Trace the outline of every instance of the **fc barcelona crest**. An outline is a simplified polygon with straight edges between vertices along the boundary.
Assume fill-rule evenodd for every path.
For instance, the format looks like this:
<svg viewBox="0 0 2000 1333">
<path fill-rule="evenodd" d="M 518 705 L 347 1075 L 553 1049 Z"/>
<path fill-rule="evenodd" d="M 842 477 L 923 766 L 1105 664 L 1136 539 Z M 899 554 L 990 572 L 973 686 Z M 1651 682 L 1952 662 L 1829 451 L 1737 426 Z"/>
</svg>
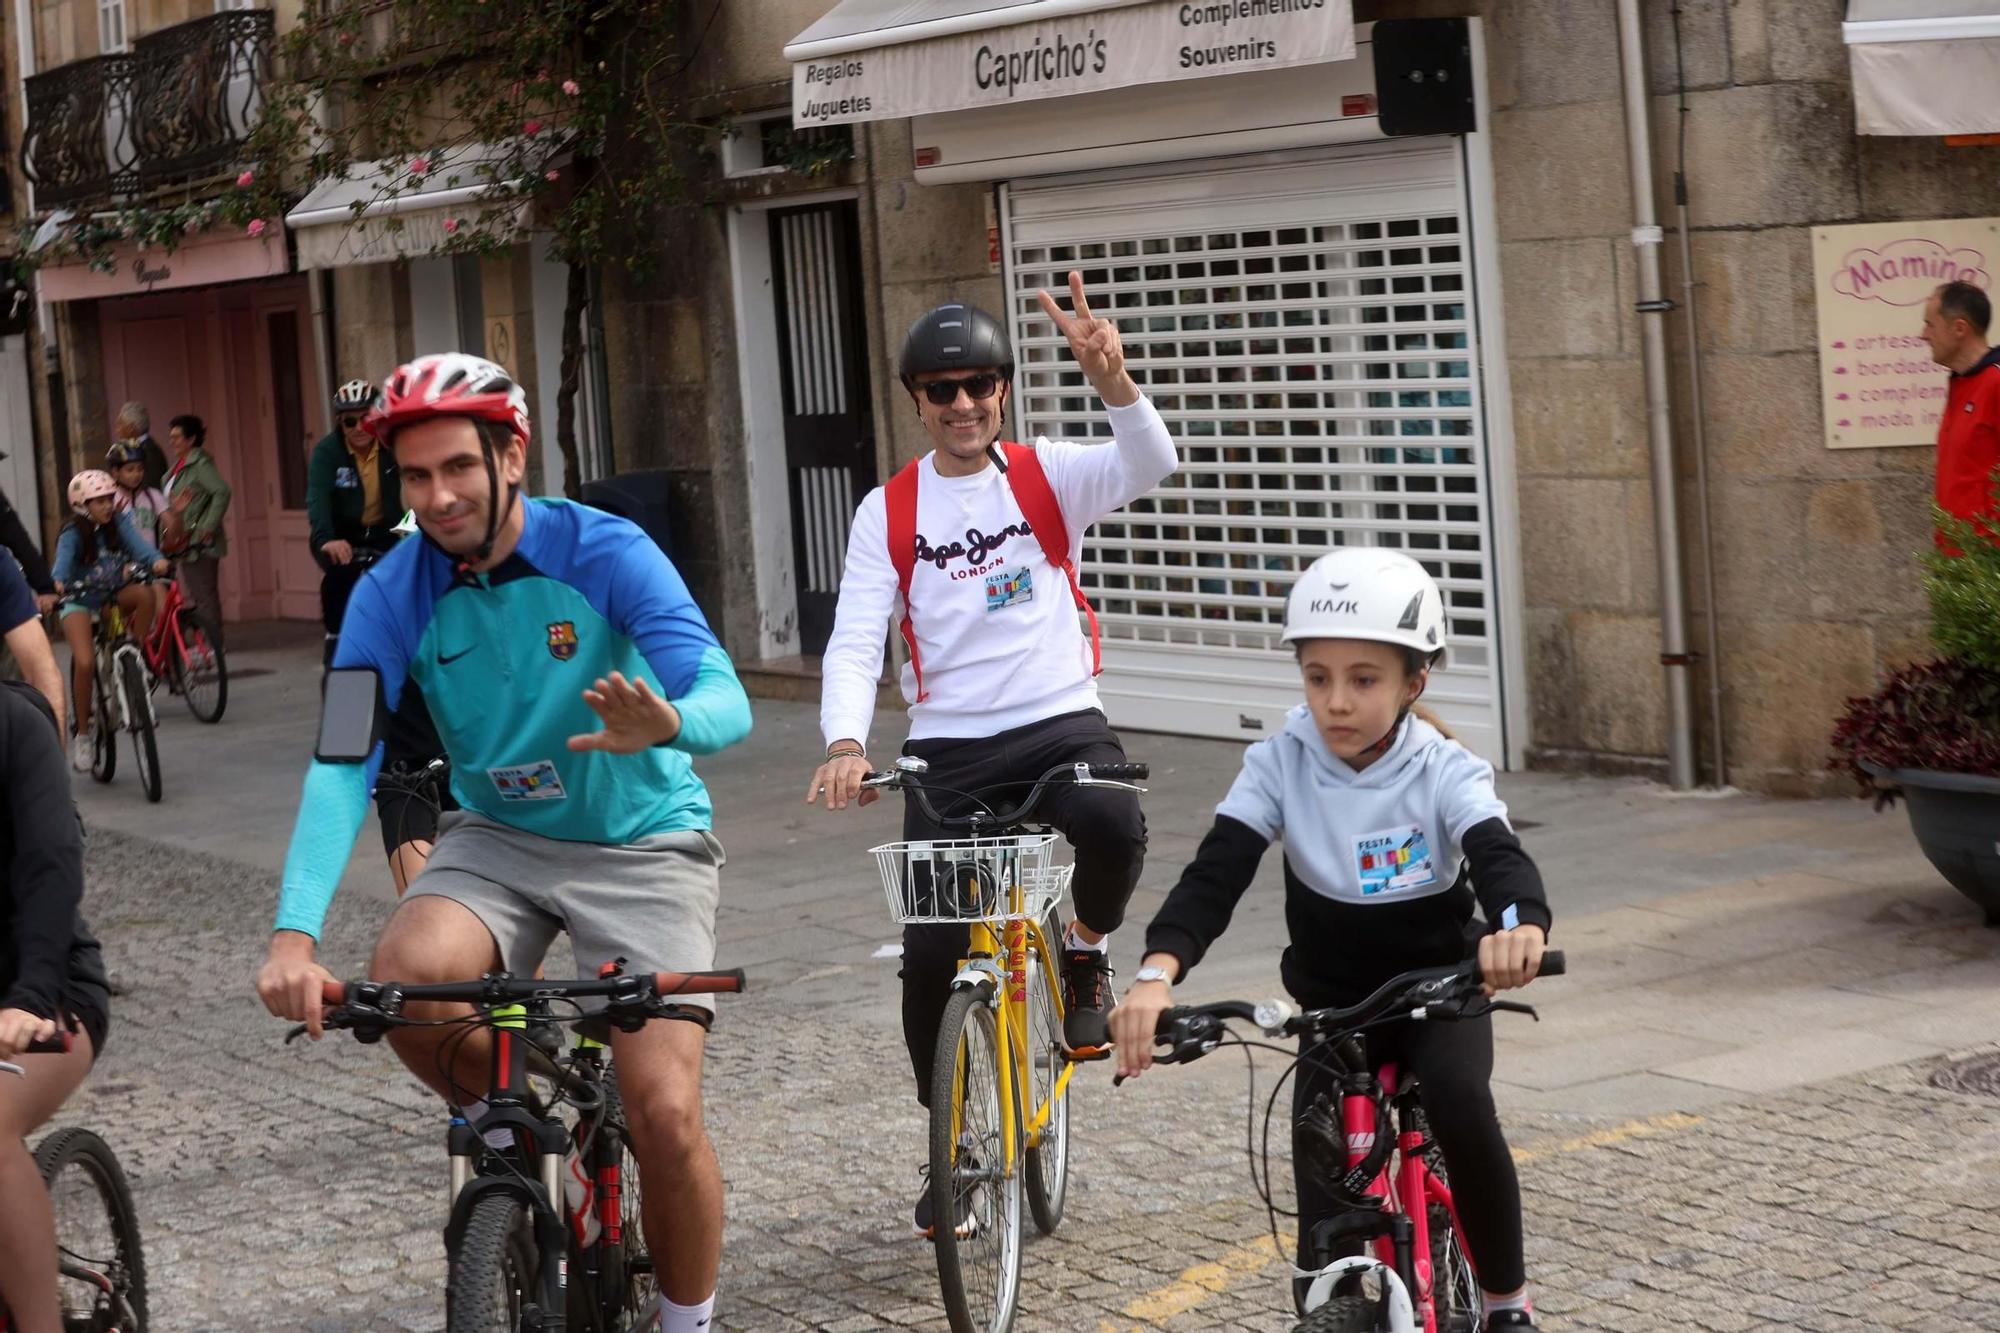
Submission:
<svg viewBox="0 0 2000 1333">
<path fill-rule="evenodd" d="M 577 649 L 577 638 L 573 621 L 552 622 L 548 626 L 547 646 L 550 653 L 557 661 L 568 661 L 575 656 Z"/>
</svg>

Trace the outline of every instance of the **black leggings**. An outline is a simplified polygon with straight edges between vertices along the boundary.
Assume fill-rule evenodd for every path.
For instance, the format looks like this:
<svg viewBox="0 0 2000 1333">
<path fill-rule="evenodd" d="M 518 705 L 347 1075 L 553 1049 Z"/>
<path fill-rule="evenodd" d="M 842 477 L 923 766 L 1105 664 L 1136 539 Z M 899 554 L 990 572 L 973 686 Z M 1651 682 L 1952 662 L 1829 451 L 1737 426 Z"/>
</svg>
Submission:
<svg viewBox="0 0 2000 1333">
<path fill-rule="evenodd" d="M 968 792 L 1009 782 L 1023 785 L 988 795 L 988 803 L 1004 808 L 1026 795 L 1028 784 L 1059 763 L 1126 763 L 1122 744 L 1099 711 L 1089 710 L 1050 718 L 988 738 L 913 740 L 903 750 L 930 763 L 925 783 Z M 1077 915 L 1086 928 L 1108 934 L 1120 925 L 1142 867 L 1146 843 L 1145 821 L 1136 794 L 1110 789 L 1057 785 L 1044 793 L 1035 816 L 1060 830 L 1075 849 L 1076 870 L 1071 889 Z M 969 926 L 960 924 L 905 925 L 902 968 L 904 1033 L 921 1103 L 927 1106 L 938 1027 L 958 965 L 969 947 Z M 924 819 L 913 795 L 906 795 L 903 839 L 963 836 L 941 830 Z M 948 816 L 965 812 L 965 803 L 934 794 L 931 803 Z"/>
<path fill-rule="evenodd" d="M 1499 1122 L 1490 1087 L 1493 1059 L 1491 1016 L 1478 1019 L 1420 1024 L 1400 1023 L 1368 1034 L 1367 1056 L 1372 1068 L 1392 1059 L 1418 1081 L 1422 1105 L 1431 1133 L 1442 1150 L 1466 1244 L 1484 1290 L 1503 1295 L 1525 1286 L 1521 1196 L 1515 1166 Z M 1307 1250 L 1313 1223 L 1340 1211 L 1332 1196 L 1300 1168 L 1295 1158 L 1300 1267 L 1317 1266 Z M 1338 1106 L 1334 1075 L 1305 1052 L 1296 1077 L 1293 1102 L 1294 1122 L 1322 1090 Z"/>
</svg>

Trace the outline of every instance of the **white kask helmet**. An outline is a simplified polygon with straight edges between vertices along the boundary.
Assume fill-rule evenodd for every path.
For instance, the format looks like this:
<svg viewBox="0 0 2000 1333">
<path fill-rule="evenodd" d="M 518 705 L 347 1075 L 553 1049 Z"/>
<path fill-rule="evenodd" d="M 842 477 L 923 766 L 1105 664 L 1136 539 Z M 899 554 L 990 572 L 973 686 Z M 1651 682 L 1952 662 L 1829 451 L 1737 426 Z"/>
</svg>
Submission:
<svg viewBox="0 0 2000 1333">
<path fill-rule="evenodd" d="M 1319 638 L 1361 639 L 1395 645 L 1430 657 L 1434 664 L 1441 664 L 1447 637 L 1442 596 L 1436 582 L 1418 561 L 1398 550 L 1373 547 L 1339 548 L 1313 562 L 1300 576 L 1288 598 L 1281 642 L 1288 644 Z"/>
</svg>

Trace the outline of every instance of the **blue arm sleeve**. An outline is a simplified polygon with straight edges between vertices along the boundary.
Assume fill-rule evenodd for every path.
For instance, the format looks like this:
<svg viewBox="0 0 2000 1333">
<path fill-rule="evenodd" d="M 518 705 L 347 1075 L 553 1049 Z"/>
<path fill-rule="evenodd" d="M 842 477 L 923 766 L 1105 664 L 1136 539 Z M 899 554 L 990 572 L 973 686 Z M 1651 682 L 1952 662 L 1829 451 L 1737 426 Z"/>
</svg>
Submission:
<svg viewBox="0 0 2000 1333">
<path fill-rule="evenodd" d="M 618 554 L 609 589 L 612 624 L 631 638 L 682 717 L 682 731 L 670 745 L 691 753 L 710 754 L 746 737 L 751 727 L 749 704 L 729 660 L 688 591 L 682 577 L 651 539 L 637 532 Z"/>
<path fill-rule="evenodd" d="M 366 814 L 369 789 L 382 752 L 379 744 L 369 764 L 326 764 L 314 759 L 305 778 L 300 811 L 287 854 L 274 929 L 298 931 L 318 939 L 323 920 Z"/>
<path fill-rule="evenodd" d="M 53 581 L 67 585 L 75 576 L 75 565 L 79 540 L 74 525 L 65 525 L 59 534 L 56 547 L 56 556 L 52 573 Z"/>
<path fill-rule="evenodd" d="M 719 646 L 706 649 L 691 687 L 673 701 L 681 719 L 681 730 L 669 746 L 693 754 L 711 754 L 746 738 L 752 729 L 750 703 L 727 655 Z"/>
</svg>

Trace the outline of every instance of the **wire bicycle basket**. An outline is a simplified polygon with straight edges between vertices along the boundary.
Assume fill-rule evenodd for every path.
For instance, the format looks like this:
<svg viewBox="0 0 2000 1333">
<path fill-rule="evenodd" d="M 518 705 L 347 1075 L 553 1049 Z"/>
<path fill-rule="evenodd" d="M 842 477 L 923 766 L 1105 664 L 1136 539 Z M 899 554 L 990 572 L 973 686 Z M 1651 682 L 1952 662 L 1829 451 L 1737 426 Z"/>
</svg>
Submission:
<svg viewBox="0 0 2000 1333">
<path fill-rule="evenodd" d="M 967 839 L 937 839 L 892 842 L 870 848 L 880 872 L 892 919 L 904 924 L 945 923 L 1040 918 L 1062 897 L 1074 873 L 1074 865 L 1053 863 L 1053 833 Z M 1010 910 L 1010 888 L 1017 882 L 1023 887 L 1020 912 Z"/>
</svg>

